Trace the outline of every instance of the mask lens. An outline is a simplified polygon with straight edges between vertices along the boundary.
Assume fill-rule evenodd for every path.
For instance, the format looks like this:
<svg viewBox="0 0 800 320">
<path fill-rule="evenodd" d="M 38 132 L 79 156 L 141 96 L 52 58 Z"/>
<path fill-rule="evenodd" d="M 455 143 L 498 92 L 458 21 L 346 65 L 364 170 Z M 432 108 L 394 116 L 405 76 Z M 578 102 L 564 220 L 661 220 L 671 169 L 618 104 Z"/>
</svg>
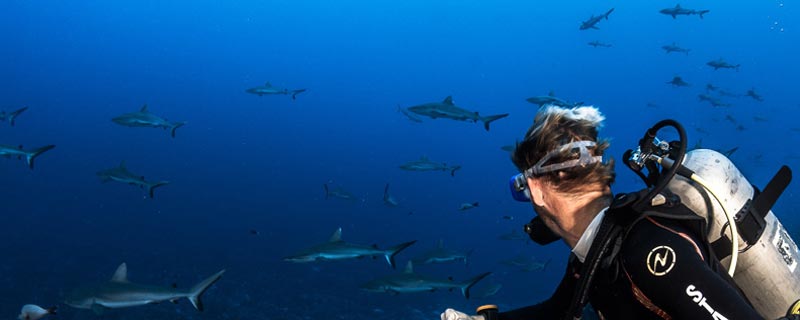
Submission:
<svg viewBox="0 0 800 320">
<path fill-rule="evenodd" d="M 518 174 L 510 178 L 509 185 L 511 194 L 514 200 L 522 202 L 530 202 L 530 193 L 528 187 L 527 180 L 523 174 Z"/>
</svg>

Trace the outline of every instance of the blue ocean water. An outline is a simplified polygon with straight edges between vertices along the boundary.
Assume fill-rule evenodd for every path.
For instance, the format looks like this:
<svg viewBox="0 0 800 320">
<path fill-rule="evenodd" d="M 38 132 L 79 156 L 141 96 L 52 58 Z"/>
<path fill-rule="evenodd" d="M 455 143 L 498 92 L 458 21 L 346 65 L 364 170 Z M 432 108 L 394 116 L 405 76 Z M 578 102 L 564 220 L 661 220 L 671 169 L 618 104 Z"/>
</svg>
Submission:
<svg viewBox="0 0 800 320">
<path fill-rule="evenodd" d="M 688 127 L 690 142 L 721 151 L 739 147 L 731 158 L 755 185 L 764 185 L 782 163 L 797 168 L 800 163 L 798 109 L 795 75 L 799 74 L 797 4 L 780 1 L 697 1 L 680 3 L 687 8 L 712 10 L 703 16 L 670 17 L 657 12 L 677 3 L 665 1 L 236 1 L 10 1 L 4 2 L 0 17 L 0 111 L 29 107 L 12 126 L 0 121 L 0 144 L 33 147 L 57 145 L 37 159 L 34 171 L 17 159 L 0 159 L 0 311 L 11 318 L 23 304 L 60 305 L 59 319 L 435 319 L 446 306 L 469 311 L 483 303 L 495 303 L 506 309 L 532 304 L 549 296 L 562 275 L 568 250 L 562 243 L 544 247 L 520 241 L 499 241 L 498 236 L 519 228 L 535 214 L 528 205 L 514 202 L 507 193 L 507 178 L 517 172 L 502 147 L 522 137 L 538 107 L 524 100 L 553 91 L 559 97 L 595 105 L 608 117 L 601 135 L 612 140 L 611 156 L 618 160 L 656 120 L 675 118 Z M 285 263 L 281 258 L 326 239 L 340 226 L 346 241 L 385 247 L 413 239 L 419 242 L 398 256 L 398 265 L 443 241 L 447 247 L 475 250 L 468 265 L 456 264 L 416 266 L 419 273 L 462 280 L 487 270 L 494 273 L 484 282 L 504 285 L 492 298 L 466 300 L 456 291 L 393 295 L 360 291 L 360 283 L 395 272 L 380 258 L 306 264 Z M 228 272 L 205 296 L 206 311 L 198 314 L 188 302 L 111 310 L 100 316 L 63 305 L 64 298 L 74 287 L 108 280 L 121 262 L 127 262 L 131 281 L 186 288 L 223 268 Z M 486 114 L 511 113 L 485 131 L 480 123 L 425 118 L 421 124 L 410 121 L 396 109 L 444 99 L 450 95 L 460 107 Z M 162 129 L 122 127 L 109 119 L 138 109 L 145 103 L 153 114 L 188 123 L 172 138 Z M 150 179 L 171 181 L 149 199 L 144 191 L 120 183 L 100 183 L 95 172 L 117 166 L 123 160 L 131 171 Z M 773 210 L 786 226 L 797 233 L 797 184 L 792 184 Z M 453 177 L 444 172 L 406 172 L 397 166 L 420 157 L 463 166 Z M 763 103 L 744 96 L 718 98 L 731 106 L 715 108 L 697 98 L 709 83 L 740 96 L 753 87 L 764 99 Z M 497 262 L 522 254 L 553 262 L 543 271 L 521 272 Z M 255 96 L 243 91 L 268 81 L 277 87 L 308 89 L 294 100 L 287 96 Z M 644 187 L 620 164 L 616 193 Z M 359 200 L 325 199 L 323 184 L 348 190 Z M 578 30 L 580 23 L 613 7 L 615 11 L 594 30 Z M 705 63 L 721 58 L 742 66 L 737 70 L 714 70 Z M 381 201 L 386 182 L 402 207 L 388 208 Z M 691 52 L 666 54 L 661 46 L 676 43 Z M 665 83 L 679 75 L 691 86 L 678 88 Z M 479 201 L 479 208 L 462 212 L 458 206 Z M 588 46 L 592 40 L 611 44 L 610 48 Z"/>
</svg>

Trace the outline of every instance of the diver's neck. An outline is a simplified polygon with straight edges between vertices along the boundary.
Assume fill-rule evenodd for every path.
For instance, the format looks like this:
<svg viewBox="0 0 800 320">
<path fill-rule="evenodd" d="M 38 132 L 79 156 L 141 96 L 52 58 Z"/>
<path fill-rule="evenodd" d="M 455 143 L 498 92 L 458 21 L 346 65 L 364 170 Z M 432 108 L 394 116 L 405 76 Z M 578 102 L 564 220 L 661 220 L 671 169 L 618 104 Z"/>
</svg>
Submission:
<svg viewBox="0 0 800 320">
<path fill-rule="evenodd" d="M 602 210 L 610 205 L 610 193 L 597 191 L 585 195 L 578 199 L 570 199 L 570 203 L 575 203 L 561 217 L 558 222 L 563 231 L 562 238 L 570 248 L 575 248 L 579 240 L 593 220 Z"/>
</svg>

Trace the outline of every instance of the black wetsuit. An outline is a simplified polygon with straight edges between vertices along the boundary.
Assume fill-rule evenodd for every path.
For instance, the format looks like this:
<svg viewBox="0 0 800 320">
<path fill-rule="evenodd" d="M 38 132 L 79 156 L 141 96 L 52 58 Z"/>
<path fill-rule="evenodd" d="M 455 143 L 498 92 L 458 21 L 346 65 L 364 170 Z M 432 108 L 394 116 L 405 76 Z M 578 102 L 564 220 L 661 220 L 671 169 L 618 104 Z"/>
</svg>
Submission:
<svg viewBox="0 0 800 320">
<path fill-rule="evenodd" d="M 705 244 L 684 225 L 671 219 L 648 217 L 636 222 L 629 230 L 612 267 L 606 268 L 597 273 L 589 290 L 589 302 L 603 319 L 762 319 L 735 285 Z M 540 304 L 500 313 L 499 320 L 565 319 L 576 288 L 578 271 L 582 265 L 575 256 L 571 255 L 566 274 L 551 298 Z"/>
</svg>

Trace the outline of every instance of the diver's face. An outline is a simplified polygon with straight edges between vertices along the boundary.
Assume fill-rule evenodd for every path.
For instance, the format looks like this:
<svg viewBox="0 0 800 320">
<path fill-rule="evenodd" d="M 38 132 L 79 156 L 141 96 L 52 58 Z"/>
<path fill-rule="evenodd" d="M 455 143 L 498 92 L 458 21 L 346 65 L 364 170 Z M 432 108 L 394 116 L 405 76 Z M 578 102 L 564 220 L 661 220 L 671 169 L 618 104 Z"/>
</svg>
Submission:
<svg viewBox="0 0 800 320">
<path fill-rule="evenodd" d="M 528 187 L 530 191 L 530 197 L 533 208 L 536 213 L 550 230 L 560 235 L 562 230 L 557 222 L 557 217 L 558 213 L 553 202 L 556 196 L 549 186 L 542 181 L 534 178 L 528 178 Z"/>
</svg>

